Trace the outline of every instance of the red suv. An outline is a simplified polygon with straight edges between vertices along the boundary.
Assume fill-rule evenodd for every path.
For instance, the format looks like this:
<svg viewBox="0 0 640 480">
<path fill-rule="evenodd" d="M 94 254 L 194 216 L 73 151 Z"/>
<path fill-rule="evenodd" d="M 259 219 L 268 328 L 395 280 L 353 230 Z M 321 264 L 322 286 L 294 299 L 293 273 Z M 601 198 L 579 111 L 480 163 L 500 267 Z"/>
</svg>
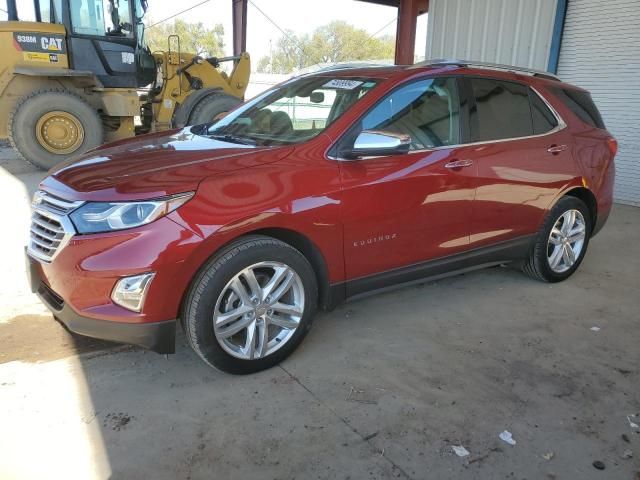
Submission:
<svg viewBox="0 0 640 480">
<path fill-rule="evenodd" d="M 327 309 L 344 300 L 393 285 L 500 264 L 518 264 L 529 276 L 551 282 L 565 280 L 580 266 L 590 238 L 602 227 L 611 209 L 616 141 L 606 129 L 589 93 L 545 73 L 461 62 L 443 62 L 410 66 L 336 69 L 292 79 L 262 94 L 213 123 L 139 137 L 107 145 L 52 170 L 35 195 L 28 255 L 33 289 L 67 328 L 81 334 L 139 345 L 163 353 L 174 352 L 176 323 L 180 322 L 192 347 L 206 363 L 228 372 L 250 373 L 279 363 L 298 346 L 309 329 L 317 308 Z"/>
</svg>

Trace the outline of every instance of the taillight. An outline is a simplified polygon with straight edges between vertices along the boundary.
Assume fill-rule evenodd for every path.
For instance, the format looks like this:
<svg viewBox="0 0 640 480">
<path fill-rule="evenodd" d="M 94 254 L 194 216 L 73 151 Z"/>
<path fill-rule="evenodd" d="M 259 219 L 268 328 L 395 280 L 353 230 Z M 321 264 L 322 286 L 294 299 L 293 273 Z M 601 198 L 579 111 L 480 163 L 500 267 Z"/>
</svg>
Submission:
<svg viewBox="0 0 640 480">
<path fill-rule="evenodd" d="M 618 146 L 617 140 L 613 137 L 608 137 L 607 140 L 607 145 L 611 153 L 612 157 L 616 157 L 615 156 L 617 152 Z"/>
</svg>

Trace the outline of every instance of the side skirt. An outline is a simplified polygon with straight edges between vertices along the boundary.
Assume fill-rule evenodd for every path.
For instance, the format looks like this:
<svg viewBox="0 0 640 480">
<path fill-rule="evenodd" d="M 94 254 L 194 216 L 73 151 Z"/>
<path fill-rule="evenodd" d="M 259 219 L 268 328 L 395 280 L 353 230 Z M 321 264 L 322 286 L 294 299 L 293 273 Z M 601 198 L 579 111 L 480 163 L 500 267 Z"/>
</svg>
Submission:
<svg viewBox="0 0 640 480">
<path fill-rule="evenodd" d="M 368 276 L 330 285 L 330 298 L 327 304 L 329 309 L 346 300 L 361 298 L 371 294 L 403 287 L 409 284 L 448 277 L 479 269 L 522 260 L 528 255 L 535 239 L 533 234 L 486 247 L 482 247 L 466 252 L 407 266 Z"/>
</svg>

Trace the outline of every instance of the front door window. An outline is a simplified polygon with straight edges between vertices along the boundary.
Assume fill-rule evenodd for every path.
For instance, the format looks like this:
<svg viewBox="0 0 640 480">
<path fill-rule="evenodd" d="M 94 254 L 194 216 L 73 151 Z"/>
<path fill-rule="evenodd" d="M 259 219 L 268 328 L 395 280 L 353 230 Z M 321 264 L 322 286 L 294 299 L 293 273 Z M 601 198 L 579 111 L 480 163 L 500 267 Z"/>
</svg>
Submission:
<svg viewBox="0 0 640 480">
<path fill-rule="evenodd" d="M 411 150 L 420 150 L 438 147 L 455 145 L 460 143 L 459 110 L 459 102 L 455 78 L 431 78 L 412 83 L 393 92 L 385 98 L 365 116 L 362 122 L 362 130 L 377 130 L 411 135 Z"/>
</svg>

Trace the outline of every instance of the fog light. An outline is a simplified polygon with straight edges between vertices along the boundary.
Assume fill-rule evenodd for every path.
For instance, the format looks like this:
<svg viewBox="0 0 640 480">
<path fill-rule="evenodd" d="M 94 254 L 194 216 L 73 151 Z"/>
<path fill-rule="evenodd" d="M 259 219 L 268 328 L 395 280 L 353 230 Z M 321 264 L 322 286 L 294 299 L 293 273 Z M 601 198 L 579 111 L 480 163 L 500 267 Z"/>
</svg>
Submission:
<svg viewBox="0 0 640 480">
<path fill-rule="evenodd" d="M 141 311 L 148 288 L 155 273 L 146 273 L 120 279 L 116 284 L 111 296 L 113 302 L 127 309 L 137 312 Z"/>
</svg>

